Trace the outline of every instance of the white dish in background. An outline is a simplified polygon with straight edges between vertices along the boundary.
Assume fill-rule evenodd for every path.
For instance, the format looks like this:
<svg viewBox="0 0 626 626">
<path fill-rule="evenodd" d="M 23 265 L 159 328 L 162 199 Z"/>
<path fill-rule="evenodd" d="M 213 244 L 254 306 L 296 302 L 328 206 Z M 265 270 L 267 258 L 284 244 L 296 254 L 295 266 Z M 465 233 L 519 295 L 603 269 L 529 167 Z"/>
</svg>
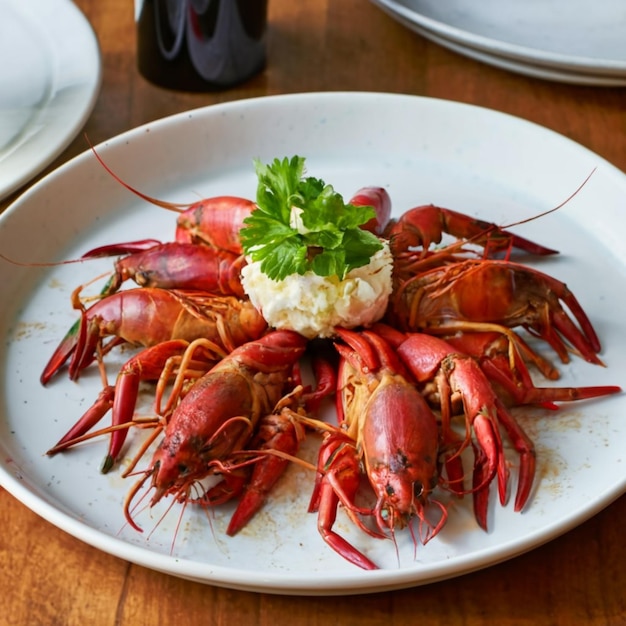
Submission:
<svg viewBox="0 0 626 626">
<path fill-rule="evenodd" d="M 478 3 L 468 3 L 461 0 L 371 0 L 404 23 L 408 20 L 444 40 L 463 46 L 461 53 L 480 52 L 522 64 L 602 77 L 626 78 L 626 6 L 619 0 L 602 0 L 596 3 L 589 0 L 549 0 L 545 2 L 516 2 L 512 0 L 488 0 Z M 509 69 L 518 71 L 515 64 Z"/>
<path fill-rule="evenodd" d="M 397 532 L 399 562 L 391 542 L 368 538 L 339 515 L 337 529 L 382 566 L 381 571 L 362 571 L 346 562 L 325 545 L 317 532 L 315 516 L 306 512 L 313 477 L 305 469 L 292 470 L 267 506 L 238 537 L 224 536 L 229 510 L 218 509 L 210 523 L 203 513 L 187 508 L 172 549 L 179 509 L 173 511 L 155 528 L 161 511 L 137 513 L 143 535 L 125 525 L 121 506 L 132 479 L 122 480 L 118 472 L 98 474 L 107 443 L 101 439 L 52 458 L 43 455 L 95 399 L 102 383 L 94 367 L 73 384 L 62 374 L 43 389 L 37 378 L 54 348 L 76 317 L 69 304 L 72 289 L 113 266 L 110 259 L 44 269 L 0 264 L 1 299 L 0 328 L 5 339 L 0 350 L 0 483 L 29 508 L 75 537 L 109 553 L 153 569 L 200 582 L 246 590 L 287 594 L 352 594 L 397 589 L 445 579 L 498 563 L 543 544 L 588 519 L 625 492 L 626 482 L 622 445 L 626 434 L 626 395 L 562 407 L 558 413 L 534 411 L 520 417 L 537 446 L 537 486 L 523 515 L 497 505 L 492 495 L 489 534 L 476 527 L 469 498 L 451 505 L 448 523 L 436 539 L 414 551 L 409 532 Z M 626 247 L 621 236 L 626 176 L 597 155 L 562 136 L 518 118 L 464 104 L 400 95 L 347 93 L 316 93 L 243 100 L 183 113 L 130 131 L 97 147 L 99 154 L 125 181 L 144 192 L 168 201 L 185 202 L 223 193 L 253 197 L 257 187 L 251 159 L 305 155 L 308 173 L 324 179 L 346 196 L 365 184 L 387 187 L 397 213 L 415 205 L 432 202 L 501 223 L 516 222 L 558 205 L 596 168 L 588 183 L 562 210 L 516 228 L 519 234 L 560 249 L 561 255 L 540 261 L 542 269 L 567 283 L 582 302 L 603 341 L 606 369 L 577 360 L 561 368 L 563 385 L 621 384 L 626 366 L 626 334 L 617 311 L 626 309 Z M 32 186 L 0 218 L 0 251 L 16 260 L 33 262 L 72 258 L 97 245 L 136 238 L 173 239 L 175 215 L 137 199 L 106 173 L 87 151 Z"/>
<path fill-rule="evenodd" d="M 63 151 L 83 126 L 95 103 L 101 80 L 101 65 L 99 47 L 93 30 L 81 11 L 70 0 L 30 0 L 23 2 L 0 0 L 0 59 L 4 59 L 0 66 L 0 199 L 17 189 L 40 171 Z"/>
<path fill-rule="evenodd" d="M 407 28 L 437 44 L 459 54 L 492 66 L 526 76 L 570 84 L 613 87 L 626 86 L 626 77 L 596 75 L 565 70 L 554 69 L 541 65 L 516 61 L 506 57 L 488 53 L 442 37 L 399 14 L 395 13 L 379 0 L 373 0 L 382 9 Z"/>
</svg>

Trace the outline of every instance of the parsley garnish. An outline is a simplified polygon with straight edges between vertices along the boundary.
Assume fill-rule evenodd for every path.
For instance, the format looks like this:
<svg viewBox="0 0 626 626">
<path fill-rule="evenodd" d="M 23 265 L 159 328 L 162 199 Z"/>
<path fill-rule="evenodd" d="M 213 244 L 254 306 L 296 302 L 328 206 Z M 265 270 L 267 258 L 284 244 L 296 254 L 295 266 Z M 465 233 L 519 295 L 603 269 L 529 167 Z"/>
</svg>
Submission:
<svg viewBox="0 0 626 626">
<path fill-rule="evenodd" d="M 258 206 L 245 221 L 246 226 L 239 232 L 244 251 L 253 261 L 261 262 L 261 271 L 273 280 L 281 280 L 291 274 L 303 274 L 309 270 L 321 276 L 336 276 L 342 279 L 351 270 L 368 264 L 373 254 L 383 247 L 377 236 L 359 227 L 375 216 L 374 208 L 346 204 L 333 187 L 316 178 L 304 176 L 304 157 L 295 156 L 281 160 L 275 159 L 269 166 L 254 160 L 258 183 L 256 202 Z M 294 211 L 301 222 L 301 227 L 293 227 Z"/>
</svg>

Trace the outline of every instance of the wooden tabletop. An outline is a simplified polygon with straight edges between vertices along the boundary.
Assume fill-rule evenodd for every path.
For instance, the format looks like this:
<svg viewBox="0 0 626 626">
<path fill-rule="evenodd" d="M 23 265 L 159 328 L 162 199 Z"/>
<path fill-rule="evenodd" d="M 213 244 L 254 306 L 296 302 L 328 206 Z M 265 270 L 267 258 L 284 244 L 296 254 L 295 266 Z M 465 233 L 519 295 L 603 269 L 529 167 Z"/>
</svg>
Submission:
<svg viewBox="0 0 626 626">
<path fill-rule="evenodd" d="M 38 517 L 0 488 L 0 588 L 4 589 L 0 624 L 205 624 L 289 624 L 299 626 L 319 624 L 398 625 L 417 623 L 475 626 L 481 624 L 626 624 L 626 552 L 623 528 L 626 517 L 626 496 L 584 524 L 544 546 L 502 564 L 455 579 L 406 590 L 353 597 L 291 597 L 235 591 L 193 583 L 137 566 L 88 546 Z M 147 83 L 136 71 L 134 15 L 130 0 L 75 0 L 95 29 L 102 50 L 103 80 L 100 95 L 84 129 L 94 144 L 151 120 L 196 107 L 253 96 L 310 91 L 352 90 L 408 93 L 470 103 L 506 112 L 536 122 L 575 140 L 626 171 L 626 89 L 574 86 L 524 77 L 484 65 L 448 51 L 406 30 L 366 0 L 270 0 L 268 65 L 262 73 L 238 88 L 210 93 L 195 94 L 166 91 Z M 86 149 L 80 135 L 39 177 Z M 3 210 L 13 198 L 0 202 Z"/>
</svg>

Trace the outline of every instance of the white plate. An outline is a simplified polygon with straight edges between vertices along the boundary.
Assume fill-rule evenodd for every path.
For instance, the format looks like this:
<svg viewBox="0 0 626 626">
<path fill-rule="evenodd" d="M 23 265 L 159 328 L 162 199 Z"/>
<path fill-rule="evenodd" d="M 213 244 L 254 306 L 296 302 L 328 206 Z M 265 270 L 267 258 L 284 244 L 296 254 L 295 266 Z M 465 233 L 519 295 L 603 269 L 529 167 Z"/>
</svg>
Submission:
<svg viewBox="0 0 626 626">
<path fill-rule="evenodd" d="M 471 3 L 460 0 L 372 0 L 378 6 L 388 9 L 394 16 L 402 16 L 438 36 L 477 51 L 534 65 L 592 75 L 622 77 L 626 76 L 626 6 L 619 0 L 551 0 L 539 2 L 516 2 L 512 0 L 489 0 Z"/>
<path fill-rule="evenodd" d="M 77 7 L 68 0 L 30 0 L 23 2 L 0 0 L 0 59 L 4 59 L 0 66 L 0 198 L 7 196 L 48 165 L 71 141 L 86 121 L 95 103 L 101 80 L 101 68 L 98 44 L 91 26 Z"/>
<path fill-rule="evenodd" d="M 179 511 L 172 511 L 154 531 L 160 513 L 143 511 L 136 519 L 147 531 L 142 535 L 124 525 L 122 502 L 131 482 L 115 472 L 103 477 L 98 471 L 107 443 L 101 440 L 49 459 L 43 454 L 95 399 L 101 385 L 96 371 L 88 371 L 76 385 L 61 376 L 43 389 L 37 379 L 52 350 L 75 318 L 68 301 L 73 288 L 111 267 L 110 259 L 47 269 L 0 264 L 2 345 L 1 349 L 0 481 L 13 495 L 44 518 L 78 538 L 105 551 L 147 567 L 197 581 L 240 589 L 289 594 L 348 594 L 402 588 L 451 577 L 497 563 L 549 541 L 598 512 L 626 490 L 626 469 L 623 462 L 626 398 L 621 395 L 562 408 L 558 413 L 533 412 L 523 420 L 538 447 L 538 483 L 527 511 L 519 515 L 492 502 L 492 530 L 486 534 L 475 525 L 469 499 L 451 505 L 448 525 L 435 540 L 414 552 L 409 532 L 398 532 L 399 562 L 391 542 L 366 538 L 341 515 L 336 528 L 383 566 L 380 571 L 364 572 L 350 565 L 328 548 L 317 533 L 315 516 L 306 513 L 312 478 L 305 470 L 293 470 L 266 509 L 235 539 L 223 534 L 229 511 L 217 511 L 212 521 L 188 507 L 172 551 L 172 540 Z M 450 102 L 399 95 L 346 93 L 323 93 L 245 100 L 188 112 L 132 130 L 97 147 L 105 161 L 129 183 L 147 193 L 171 201 L 185 202 L 217 194 L 254 195 L 256 187 L 251 159 L 306 155 L 309 173 L 329 181 L 346 196 L 362 185 L 383 185 L 388 189 L 397 212 L 430 201 L 506 224 L 557 206 L 597 167 L 584 189 L 561 211 L 518 228 L 519 233 L 557 247 L 563 254 L 542 263 L 542 268 L 569 284 L 593 319 L 605 347 L 602 356 L 609 368 L 591 366 L 578 359 L 562 369 L 564 384 L 620 384 L 626 367 L 626 334 L 617 312 L 626 308 L 626 249 L 623 236 L 626 177 L 603 159 L 560 135 L 522 120 L 488 110 Z M 0 251 L 13 259 L 32 262 L 74 258 L 95 245 L 143 237 L 173 239 L 175 215 L 137 199 L 107 174 L 91 154 L 86 152 L 34 185 L 0 217 Z"/>
<path fill-rule="evenodd" d="M 528 62 L 517 61 L 505 56 L 494 54 L 459 43 L 457 39 L 449 39 L 421 26 L 417 20 L 408 19 L 404 13 L 398 13 L 384 0 L 371 0 L 396 20 L 411 30 L 435 43 L 452 51 L 489 65 L 529 77 L 570 84 L 613 87 L 626 86 L 626 77 L 575 72 L 564 69 L 556 69 Z"/>
</svg>

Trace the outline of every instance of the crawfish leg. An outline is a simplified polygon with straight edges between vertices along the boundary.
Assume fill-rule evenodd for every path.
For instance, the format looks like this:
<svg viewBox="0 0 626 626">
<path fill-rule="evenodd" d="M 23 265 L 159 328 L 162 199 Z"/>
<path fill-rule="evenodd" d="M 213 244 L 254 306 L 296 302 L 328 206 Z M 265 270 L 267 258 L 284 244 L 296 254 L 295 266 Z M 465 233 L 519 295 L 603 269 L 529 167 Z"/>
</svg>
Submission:
<svg viewBox="0 0 626 626">
<path fill-rule="evenodd" d="M 320 508 L 318 514 L 318 530 L 326 543 L 337 553 L 351 563 L 365 570 L 372 570 L 379 569 L 377 565 L 357 549 L 345 539 L 335 532 L 333 528 L 336 518 L 337 508 L 341 500 L 334 489 L 330 486 L 333 479 L 331 476 L 330 481 L 327 485 L 322 487 L 322 491 L 320 495 Z"/>
<path fill-rule="evenodd" d="M 451 492 L 458 496 L 464 495 L 465 491 L 464 483 L 465 479 L 461 454 L 466 447 L 466 442 L 457 435 L 452 428 L 451 424 L 453 416 L 450 399 L 452 395 L 447 377 L 439 374 L 436 378 L 437 387 L 440 399 L 441 427 L 441 455 L 447 478 L 448 487 Z"/>
<path fill-rule="evenodd" d="M 473 489 L 474 512 L 477 522 L 486 531 L 488 527 L 487 516 L 490 485 L 495 473 L 498 475 L 498 489 L 501 503 L 506 500 L 506 494 L 508 478 L 508 472 L 500 438 L 497 427 L 492 420 L 483 416 L 479 416 L 474 421 L 473 426 L 478 443 L 473 443 L 474 454 Z"/>
<path fill-rule="evenodd" d="M 170 358 L 180 356 L 186 349 L 189 344 L 184 340 L 171 340 L 146 349 L 126 362 L 118 374 L 115 389 L 115 396 L 112 408 L 112 423 L 114 427 L 123 424 L 127 424 L 132 421 L 138 397 L 140 381 L 157 380 L 160 376 Z M 120 453 L 127 436 L 128 428 L 112 430 L 109 448 L 100 472 L 107 473 L 111 469 Z"/>
<path fill-rule="evenodd" d="M 462 396 L 468 432 L 473 431 L 476 437 L 473 443 L 475 455 L 473 482 L 474 505 L 476 518 L 481 527 L 487 529 L 487 512 L 489 485 L 496 474 L 498 478 L 498 489 L 501 503 L 506 500 L 508 472 L 498 425 L 501 415 L 506 412 L 477 363 L 471 358 L 453 354 L 443 360 L 442 364 L 453 390 L 459 392 Z"/>
<path fill-rule="evenodd" d="M 115 393 L 115 387 L 108 385 L 99 394 L 95 402 L 60 440 L 55 446 L 48 450 L 46 454 L 51 456 L 71 446 L 76 439 L 84 435 L 110 410 L 113 405 Z"/>
<path fill-rule="evenodd" d="M 354 442 L 341 433 L 327 435 L 320 449 L 319 460 L 319 472 L 309 511 L 318 511 L 318 530 L 326 543 L 337 553 L 351 563 L 365 570 L 379 569 L 377 565 L 337 533 L 333 529 L 339 504 L 343 504 L 346 512 L 352 521 L 363 530 L 372 536 L 379 538 L 385 537 L 368 529 L 358 517 L 357 513 L 364 513 L 355 506 L 354 501 L 359 485 L 359 462 Z"/>
<path fill-rule="evenodd" d="M 514 511 L 518 512 L 523 509 L 529 497 L 533 485 L 536 467 L 536 457 L 534 445 L 527 435 L 511 414 L 502 407 L 499 407 L 498 414 L 499 421 L 506 431 L 520 457 L 518 485 L 514 507 Z"/>
</svg>

